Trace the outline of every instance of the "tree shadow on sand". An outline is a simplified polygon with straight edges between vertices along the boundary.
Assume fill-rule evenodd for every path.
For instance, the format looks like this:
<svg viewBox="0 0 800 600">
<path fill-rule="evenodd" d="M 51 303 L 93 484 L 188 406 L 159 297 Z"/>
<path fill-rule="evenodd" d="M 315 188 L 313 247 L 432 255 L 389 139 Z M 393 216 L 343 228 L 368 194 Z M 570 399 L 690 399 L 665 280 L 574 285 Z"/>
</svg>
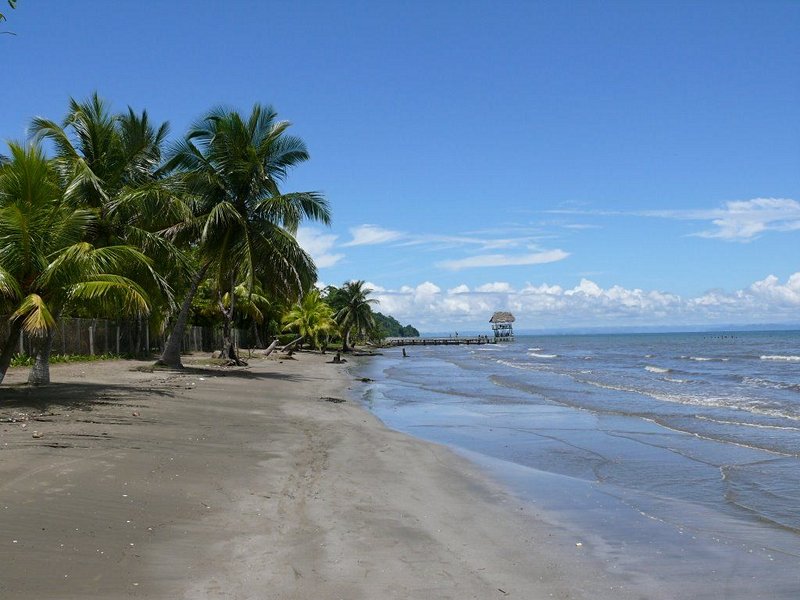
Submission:
<svg viewBox="0 0 800 600">
<path fill-rule="evenodd" d="M 244 368 L 234 367 L 211 367 L 185 366 L 181 369 L 172 369 L 161 367 L 156 367 L 152 372 L 157 373 L 211 377 L 230 378 L 238 378 L 252 380 L 300 382 L 313 380 L 313 378 L 298 374 L 267 372 L 255 372 Z"/>
<path fill-rule="evenodd" d="M 34 410 L 42 412 L 51 411 L 56 408 L 78 410 L 90 410 L 94 407 L 107 405 L 126 406 L 125 401 L 134 401 L 149 397 L 174 397 L 174 390 L 149 386 L 145 388 L 134 385 L 106 384 L 89 382 L 59 383 L 44 386 L 31 386 L 26 384 L 10 385 L 0 387 L 0 414 L 8 410 Z"/>
</svg>

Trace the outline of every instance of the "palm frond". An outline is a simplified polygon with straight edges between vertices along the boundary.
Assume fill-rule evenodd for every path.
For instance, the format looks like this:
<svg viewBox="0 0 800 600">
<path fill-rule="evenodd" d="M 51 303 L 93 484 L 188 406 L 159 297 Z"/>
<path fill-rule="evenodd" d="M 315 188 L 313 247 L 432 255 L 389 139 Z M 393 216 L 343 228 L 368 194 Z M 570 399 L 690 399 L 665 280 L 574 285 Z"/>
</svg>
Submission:
<svg viewBox="0 0 800 600">
<path fill-rule="evenodd" d="M 67 157 L 73 159 L 79 158 L 79 154 L 72 144 L 65 130 L 52 120 L 37 117 L 33 119 L 29 129 L 33 140 L 39 142 L 46 139 L 53 143 L 57 154 L 62 157 Z"/>
<path fill-rule="evenodd" d="M 149 298 L 144 289 L 132 280 L 123 276 L 106 274 L 95 276 L 92 280 L 73 284 L 69 290 L 69 298 L 73 301 L 84 301 L 92 303 L 98 308 L 109 314 L 120 311 L 125 314 L 147 314 L 150 310 Z"/>
<path fill-rule="evenodd" d="M 21 286 L 14 276 L 5 269 L 0 266 L 0 293 L 5 299 L 14 300 L 20 298 L 22 294 Z"/>
<path fill-rule="evenodd" d="M 258 217 L 278 224 L 294 232 L 303 218 L 330 225 L 331 219 L 330 207 L 326 199 L 319 192 L 296 192 L 273 196 L 269 196 L 258 201 L 254 207 L 254 212 Z"/>
<path fill-rule="evenodd" d="M 11 320 L 21 319 L 23 330 L 32 334 L 41 334 L 47 332 L 55 326 L 55 320 L 52 313 L 43 298 L 37 294 L 28 294 L 21 302 L 19 306 L 11 315 Z"/>
</svg>

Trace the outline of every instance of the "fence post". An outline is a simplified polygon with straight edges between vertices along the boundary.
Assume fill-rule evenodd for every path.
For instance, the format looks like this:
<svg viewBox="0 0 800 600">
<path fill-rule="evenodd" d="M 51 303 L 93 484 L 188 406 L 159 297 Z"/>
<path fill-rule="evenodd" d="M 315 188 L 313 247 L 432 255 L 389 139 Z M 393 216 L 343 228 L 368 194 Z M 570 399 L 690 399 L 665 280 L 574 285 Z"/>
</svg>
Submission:
<svg viewBox="0 0 800 600">
<path fill-rule="evenodd" d="M 118 320 L 116 323 L 116 354 L 120 356 L 120 328 Z"/>
<path fill-rule="evenodd" d="M 19 335 L 19 352 L 21 355 L 25 353 L 24 344 L 23 332 L 24 331 L 20 330 Z"/>
<path fill-rule="evenodd" d="M 92 319 L 89 326 L 88 330 L 89 340 L 89 353 L 92 357 L 95 354 L 94 349 L 94 337 L 95 321 L 96 320 Z"/>
</svg>

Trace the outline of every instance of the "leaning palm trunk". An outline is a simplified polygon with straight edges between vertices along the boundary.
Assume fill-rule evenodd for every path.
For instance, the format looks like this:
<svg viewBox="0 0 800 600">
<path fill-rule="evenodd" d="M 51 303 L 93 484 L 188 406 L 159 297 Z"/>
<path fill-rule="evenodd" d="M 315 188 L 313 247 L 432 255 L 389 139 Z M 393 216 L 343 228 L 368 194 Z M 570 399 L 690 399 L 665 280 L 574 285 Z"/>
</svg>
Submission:
<svg viewBox="0 0 800 600">
<path fill-rule="evenodd" d="M 9 367 L 18 343 L 18 339 L 21 326 L 19 320 L 15 320 L 10 323 L 8 336 L 4 344 L 0 353 L 0 384 L 3 381 Z"/>
<path fill-rule="evenodd" d="M 53 339 L 53 331 L 51 330 L 46 333 L 37 336 L 35 346 L 35 354 L 34 363 L 29 374 L 28 383 L 32 385 L 44 385 L 50 383 L 50 357 L 52 349 Z"/>
<path fill-rule="evenodd" d="M 165 344 L 164 351 L 156 364 L 173 368 L 183 368 L 180 351 L 183 338 L 192 302 L 203 279 L 211 263 L 207 263 L 197 272 L 190 288 L 187 292 L 174 326 Z"/>
</svg>

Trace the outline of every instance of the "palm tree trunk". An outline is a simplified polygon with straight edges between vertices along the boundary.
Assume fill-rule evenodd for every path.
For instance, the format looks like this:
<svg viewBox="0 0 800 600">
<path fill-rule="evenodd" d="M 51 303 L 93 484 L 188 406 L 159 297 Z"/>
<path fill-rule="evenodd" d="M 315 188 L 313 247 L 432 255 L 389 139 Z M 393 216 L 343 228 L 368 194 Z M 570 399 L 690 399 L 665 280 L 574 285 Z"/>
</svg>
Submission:
<svg viewBox="0 0 800 600">
<path fill-rule="evenodd" d="M 265 348 L 261 338 L 259 330 L 258 325 L 255 321 L 253 321 L 252 328 L 254 339 L 255 346 L 258 348 Z"/>
<path fill-rule="evenodd" d="M 201 282 L 202 282 L 211 263 L 205 263 L 196 274 L 193 280 L 190 288 L 187 292 L 174 326 L 167 340 L 163 351 L 159 359 L 155 364 L 175 368 L 183 368 L 180 351 L 191 305 Z"/>
<path fill-rule="evenodd" d="M 29 374 L 28 380 L 28 384 L 35 385 L 42 385 L 50 383 L 50 375 L 49 364 L 53 341 L 53 330 L 47 332 L 47 334 L 37 337 L 35 346 L 36 352 L 34 363 Z"/>
<path fill-rule="evenodd" d="M 8 336 L 4 344 L 0 353 L 0 384 L 3 381 L 15 352 L 18 341 L 19 333 L 21 329 L 21 324 L 19 320 L 15 320 L 10 323 Z"/>
<path fill-rule="evenodd" d="M 343 337 L 343 341 L 342 352 L 349 352 L 350 350 L 350 338 L 351 328 L 349 328 L 345 331 L 345 335 Z"/>
<path fill-rule="evenodd" d="M 220 358 L 231 360 L 236 360 L 235 352 L 231 332 L 231 321 L 228 311 L 223 311 L 223 332 L 222 347 L 220 355 Z"/>
<path fill-rule="evenodd" d="M 221 302 L 223 317 L 223 337 L 222 348 L 220 358 L 225 359 L 236 365 L 244 365 L 237 355 L 233 335 L 235 303 L 235 283 L 234 276 L 231 274 L 229 294 L 230 300 L 230 305 L 229 309 L 225 309 Z"/>
</svg>

